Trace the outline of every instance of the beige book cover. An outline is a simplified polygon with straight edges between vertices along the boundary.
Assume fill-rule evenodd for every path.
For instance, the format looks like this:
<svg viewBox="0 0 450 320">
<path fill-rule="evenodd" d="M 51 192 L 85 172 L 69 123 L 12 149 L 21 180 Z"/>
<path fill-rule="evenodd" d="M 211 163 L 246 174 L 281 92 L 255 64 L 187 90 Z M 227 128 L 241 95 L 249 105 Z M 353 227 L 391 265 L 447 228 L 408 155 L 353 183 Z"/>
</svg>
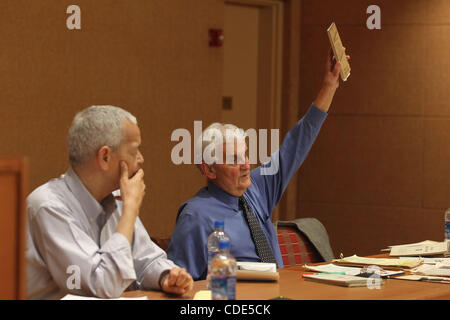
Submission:
<svg viewBox="0 0 450 320">
<path fill-rule="evenodd" d="M 346 81 L 350 75 L 351 68 L 347 59 L 342 42 L 340 37 L 335 23 L 333 22 L 327 30 L 327 32 L 330 42 L 334 55 L 335 59 L 341 63 L 342 67 L 340 71 L 341 80 Z"/>
</svg>

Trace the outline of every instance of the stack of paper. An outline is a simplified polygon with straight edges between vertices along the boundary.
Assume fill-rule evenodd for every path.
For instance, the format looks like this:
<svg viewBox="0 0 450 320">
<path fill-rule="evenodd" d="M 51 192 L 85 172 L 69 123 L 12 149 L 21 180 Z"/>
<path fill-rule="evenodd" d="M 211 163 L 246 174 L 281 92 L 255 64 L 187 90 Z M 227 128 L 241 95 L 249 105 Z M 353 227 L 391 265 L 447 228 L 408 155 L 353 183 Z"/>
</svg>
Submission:
<svg viewBox="0 0 450 320">
<path fill-rule="evenodd" d="M 237 280 L 249 280 L 272 281 L 279 281 L 279 274 L 276 269 L 276 263 L 248 262 L 237 262 L 237 271 L 236 276 Z"/>
<path fill-rule="evenodd" d="M 332 260 L 333 263 L 338 265 L 351 266 L 361 267 L 373 265 L 379 266 L 383 268 L 390 269 L 410 269 L 418 266 L 423 263 L 423 258 L 370 258 L 360 257 L 356 255 L 352 255 L 354 256 L 337 259 Z"/>
<path fill-rule="evenodd" d="M 412 274 L 395 278 L 395 279 L 406 280 L 421 281 L 425 281 L 443 283 L 450 284 L 450 258 L 424 258 L 424 263 L 417 267 L 410 270 Z"/>
<path fill-rule="evenodd" d="M 448 245 L 449 245 L 447 241 L 439 242 L 427 240 L 417 243 L 401 245 L 390 246 L 390 256 L 434 256 L 438 255 L 445 256 L 450 256 Z"/>
<path fill-rule="evenodd" d="M 343 272 L 347 275 L 353 275 L 355 276 L 361 274 L 362 270 L 362 268 L 358 267 L 352 267 L 340 266 L 333 264 L 323 264 L 325 265 L 320 265 L 314 266 L 304 265 L 303 267 L 311 271 L 325 273 L 332 273 Z M 401 271 L 396 271 L 379 269 L 378 272 L 381 277 L 388 277 L 396 275 L 402 274 L 405 272 Z"/>
<path fill-rule="evenodd" d="M 431 257 L 433 258 L 427 257 L 425 257 L 423 258 L 424 262 L 422 263 L 427 264 L 435 264 L 441 262 L 445 262 L 450 263 L 450 258 L 438 257 Z"/>
<path fill-rule="evenodd" d="M 442 263 L 430 264 L 424 264 L 411 270 L 411 272 L 416 274 L 430 276 L 434 276 L 449 277 L 449 281 L 450 279 L 450 263 L 446 262 L 440 262 Z"/>
<path fill-rule="evenodd" d="M 360 287 L 374 285 L 374 280 L 376 281 L 376 286 L 384 284 L 384 282 L 382 279 L 371 279 L 355 276 L 350 275 L 328 274 L 317 274 L 315 275 L 305 275 L 303 276 L 306 280 L 335 285 L 349 287 Z"/>
<path fill-rule="evenodd" d="M 417 275 L 404 275 L 406 276 L 401 276 L 394 278 L 397 279 L 402 280 L 421 281 L 435 282 L 442 283 L 450 284 L 450 278 L 446 277 L 427 276 Z"/>
</svg>

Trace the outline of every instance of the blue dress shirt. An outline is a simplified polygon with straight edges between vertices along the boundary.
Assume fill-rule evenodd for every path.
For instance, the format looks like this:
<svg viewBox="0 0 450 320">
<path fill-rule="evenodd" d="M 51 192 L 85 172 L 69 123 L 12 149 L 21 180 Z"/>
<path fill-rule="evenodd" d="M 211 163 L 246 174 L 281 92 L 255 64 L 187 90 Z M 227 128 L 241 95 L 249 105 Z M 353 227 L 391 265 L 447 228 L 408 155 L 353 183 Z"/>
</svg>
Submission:
<svg viewBox="0 0 450 320">
<path fill-rule="evenodd" d="M 187 270 L 195 280 L 205 279 L 207 272 L 207 250 L 206 245 L 208 236 L 214 231 L 214 222 L 218 220 L 224 221 L 224 229 L 230 238 L 231 246 L 230 251 L 237 261 L 260 261 L 246 221 L 243 213 L 238 204 L 238 197 L 229 194 L 211 182 L 207 186 L 199 190 L 197 194 L 180 206 L 176 224 L 167 252 L 168 258 Z M 251 171 L 251 186 L 245 191 L 244 196 L 255 214 L 267 238 L 276 259 L 278 268 L 282 268 L 283 264 L 277 237 L 271 221 L 272 213 L 291 179 L 306 157 L 327 115 L 313 104 L 305 115 L 287 134 L 279 150 L 271 155 L 270 161 Z M 272 166 L 279 162 L 278 171 L 272 175 L 260 174 L 263 169 Z"/>
</svg>

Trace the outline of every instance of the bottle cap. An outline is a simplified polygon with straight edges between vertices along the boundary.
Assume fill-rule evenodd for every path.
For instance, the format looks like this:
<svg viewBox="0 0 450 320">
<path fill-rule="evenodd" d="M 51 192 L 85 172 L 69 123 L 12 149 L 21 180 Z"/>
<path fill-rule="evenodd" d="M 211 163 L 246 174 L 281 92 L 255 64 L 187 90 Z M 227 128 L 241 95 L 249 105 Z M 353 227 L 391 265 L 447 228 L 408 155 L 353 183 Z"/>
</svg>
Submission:
<svg viewBox="0 0 450 320">
<path fill-rule="evenodd" d="M 215 229 L 220 228 L 222 228 L 223 230 L 224 226 L 224 221 L 215 221 L 214 226 Z"/>
<path fill-rule="evenodd" d="M 226 240 L 219 240 L 219 250 L 228 250 L 230 246 L 230 242 Z"/>
</svg>

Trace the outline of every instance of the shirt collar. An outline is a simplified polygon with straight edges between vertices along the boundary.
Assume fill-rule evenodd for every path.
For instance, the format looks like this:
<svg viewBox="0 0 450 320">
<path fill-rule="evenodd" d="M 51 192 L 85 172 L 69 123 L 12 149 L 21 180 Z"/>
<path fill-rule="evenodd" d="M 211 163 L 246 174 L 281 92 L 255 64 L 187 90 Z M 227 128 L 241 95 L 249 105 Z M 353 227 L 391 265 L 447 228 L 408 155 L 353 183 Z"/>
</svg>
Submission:
<svg viewBox="0 0 450 320">
<path fill-rule="evenodd" d="M 74 170 L 70 166 L 69 168 L 64 176 L 64 179 L 67 185 L 77 199 L 81 205 L 87 216 L 96 219 L 101 213 L 105 212 L 108 214 L 114 211 L 116 208 L 115 200 L 113 194 L 111 194 L 107 197 L 100 203 L 95 199 L 87 189 L 79 178 Z"/>
<path fill-rule="evenodd" d="M 211 195 L 220 201 L 227 205 L 232 209 L 236 211 L 239 211 L 239 197 L 234 196 L 228 193 L 216 185 L 212 182 L 208 182 L 208 190 Z"/>
</svg>

